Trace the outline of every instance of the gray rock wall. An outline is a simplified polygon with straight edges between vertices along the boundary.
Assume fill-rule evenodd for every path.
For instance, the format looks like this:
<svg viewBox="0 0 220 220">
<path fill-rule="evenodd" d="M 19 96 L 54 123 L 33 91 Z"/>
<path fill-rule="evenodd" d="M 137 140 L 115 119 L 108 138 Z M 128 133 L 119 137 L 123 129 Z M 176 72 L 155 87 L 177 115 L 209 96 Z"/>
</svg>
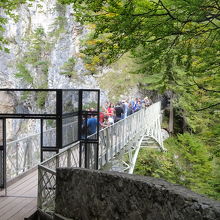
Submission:
<svg viewBox="0 0 220 220">
<path fill-rule="evenodd" d="M 85 169 L 63 168 L 59 168 L 57 171 L 56 209 L 56 212 L 61 220 L 61 215 L 71 219 L 80 220 L 139 220 L 215 220 L 220 219 L 220 203 L 197 194 L 180 186 L 172 184 L 160 179 L 112 172 L 103 172 Z"/>
</svg>

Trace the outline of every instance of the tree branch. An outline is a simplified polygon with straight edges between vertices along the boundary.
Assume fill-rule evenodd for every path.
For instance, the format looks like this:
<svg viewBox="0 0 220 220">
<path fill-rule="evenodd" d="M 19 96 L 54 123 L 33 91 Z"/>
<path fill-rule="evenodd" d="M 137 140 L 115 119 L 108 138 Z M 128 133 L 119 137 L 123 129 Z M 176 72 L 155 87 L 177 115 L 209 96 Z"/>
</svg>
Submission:
<svg viewBox="0 0 220 220">
<path fill-rule="evenodd" d="M 135 14 L 130 14 L 133 16 L 141 16 L 150 15 L 152 17 L 163 16 L 170 15 L 168 13 L 158 14 L 149 14 L 152 12 L 147 12 L 149 13 Z M 122 13 L 121 15 L 123 15 Z"/>
<path fill-rule="evenodd" d="M 209 92 L 220 93 L 220 91 L 216 90 L 207 89 L 197 83 L 193 77 L 193 80 L 195 84 L 199 89 Z"/>
<path fill-rule="evenodd" d="M 163 3 L 162 0 L 159 0 L 159 2 L 164 9 L 170 17 L 174 20 L 178 20 L 179 21 L 178 19 L 173 16 Z"/>
<path fill-rule="evenodd" d="M 201 111 L 206 110 L 213 107 L 220 105 L 220 103 L 218 103 L 211 105 L 200 109 L 194 110 L 197 111 Z"/>
</svg>

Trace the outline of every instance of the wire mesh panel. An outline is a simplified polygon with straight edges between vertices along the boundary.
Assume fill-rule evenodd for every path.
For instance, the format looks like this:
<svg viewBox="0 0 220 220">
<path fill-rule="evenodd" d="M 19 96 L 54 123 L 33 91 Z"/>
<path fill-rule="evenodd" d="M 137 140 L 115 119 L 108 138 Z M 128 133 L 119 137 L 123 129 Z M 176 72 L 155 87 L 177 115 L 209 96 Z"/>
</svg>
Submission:
<svg viewBox="0 0 220 220">
<path fill-rule="evenodd" d="M 39 166 L 39 174 L 38 185 L 39 189 L 38 194 L 38 207 L 42 209 L 46 212 L 53 212 L 55 208 L 55 199 L 56 181 L 56 173 L 55 171 L 43 166 Z"/>
<path fill-rule="evenodd" d="M 81 141 L 81 149 L 80 153 L 81 161 L 81 166 L 82 168 L 97 169 L 98 167 L 98 149 L 99 143 L 95 142 L 91 142 L 85 141 L 87 142 Z"/>
<path fill-rule="evenodd" d="M 80 148 L 80 144 L 74 145 L 76 144 L 71 145 L 75 147 L 71 147 L 68 151 L 69 151 L 68 154 L 68 167 L 80 167 L 80 154 L 79 156 Z"/>
<path fill-rule="evenodd" d="M 78 142 L 69 146 L 63 151 L 59 153 L 39 165 L 38 192 L 38 208 L 39 208 L 46 212 L 53 212 L 55 208 L 55 201 L 56 179 L 56 168 L 61 167 L 79 167 L 79 155 L 80 143 Z"/>
<path fill-rule="evenodd" d="M 27 138 L 24 138 L 7 144 L 7 152 L 6 156 L 7 162 L 6 161 L 7 167 L 7 180 L 9 180 L 26 171 L 36 165 L 40 162 L 40 144 L 39 135 L 34 135 Z"/>
</svg>

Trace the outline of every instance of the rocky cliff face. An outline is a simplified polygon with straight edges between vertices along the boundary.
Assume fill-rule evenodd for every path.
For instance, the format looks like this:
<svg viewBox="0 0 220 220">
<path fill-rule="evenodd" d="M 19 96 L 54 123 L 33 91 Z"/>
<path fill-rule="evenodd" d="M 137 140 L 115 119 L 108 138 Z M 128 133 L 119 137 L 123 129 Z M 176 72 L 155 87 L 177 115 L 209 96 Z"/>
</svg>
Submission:
<svg viewBox="0 0 220 220">
<path fill-rule="evenodd" d="M 77 23 L 74 19 L 72 6 L 65 6 L 61 5 L 55 0 L 37 0 L 30 5 L 26 4 L 20 6 L 14 13 L 18 18 L 16 21 L 11 18 L 6 26 L 5 36 L 9 43 L 8 47 L 11 52 L 7 53 L 0 51 L 0 88 L 87 88 L 99 88 L 97 80 L 92 76 L 85 73 L 83 62 L 80 56 L 80 42 L 86 34 L 86 30 Z M 5 99 L 11 95 L 0 92 L 0 98 L 5 100 L 3 104 L 0 104 L 0 109 L 3 109 L 7 105 L 13 106 L 14 101 L 14 108 L 21 97 L 14 96 L 7 104 Z M 32 101 L 30 112 L 43 105 L 47 106 L 48 99 L 43 96 L 35 99 L 36 103 Z M 22 124 L 17 122 L 9 124 L 8 121 L 7 126 L 14 135 L 19 136 L 15 124 Z M 39 130 L 38 125 L 34 126 L 32 122 L 28 122 L 32 124 L 32 133 Z M 106 94 L 103 90 L 100 101 L 104 102 L 106 98 Z M 25 101 L 30 103 L 30 100 Z M 27 133 L 30 133 L 25 129 Z"/>
<path fill-rule="evenodd" d="M 0 54 L 0 79 L 1 77 L 0 85 L 1 87 L 32 88 L 30 87 L 41 88 L 98 88 L 97 83 L 93 76 L 84 75 L 85 70 L 81 58 L 77 57 L 79 56 L 80 41 L 85 34 L 85 30 L 75 22 L 73 16 L 72 17 L 73 10 L 71 6 L 63 6 L 57 3 L 56 0 L 39 1 L 32 2 L 32 6 L 26 5 L 21 5 L 19 9 L 17 9 L 18 21 L 10 20 L 7 26 L 6 33 L 6 37 L 10 42 L 9 47 L 11 53 L 7 54 L 2 52 Z"/>
</svg>

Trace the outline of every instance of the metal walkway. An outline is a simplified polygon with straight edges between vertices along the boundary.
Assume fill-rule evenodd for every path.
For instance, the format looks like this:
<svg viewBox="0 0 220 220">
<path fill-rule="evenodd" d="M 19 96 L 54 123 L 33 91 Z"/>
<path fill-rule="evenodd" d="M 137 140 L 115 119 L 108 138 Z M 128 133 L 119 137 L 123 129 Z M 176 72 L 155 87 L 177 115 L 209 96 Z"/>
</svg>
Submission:
<svg viewBox="0 0 220 220">
<path fill-rule="evenodd" d="M 98 159 L 96 154 L 97 150 L 97 144 L 91 142 L 86 146 L 80 142 L 75 143 L 64 149 L 58 154 L 45 161 L 38 166 L 38 176 L 36 172 L 31 173 L 24 178 L 16 182 L 7 189 L 8 190 L 7 197 L 0 197 L 0 220 L 13 219 L 22 219 L 33 213 L 36 209 L 36 207 L 42 211 L 49 214 L 54 212 L 55 202 L 56 176 L 56 167 L 85 167 L 93 169 L 97 166 L 97 160 L 99 169 L 106 169 L 124 172 L 133 173 L 138 154 L 140 148 L 148 146 L 149 144 L 153 145 L 162 151 L 164 150 L 161 132 L 161 118 L 160 103 L 155 103 L 149 107 L 141 110 L 107 128 L 103 129 L 99 132 L 100 138 L 99 140 Z M 38 195 L 37 192 L 37 184 L 38 186 Z"/>
</svg>

